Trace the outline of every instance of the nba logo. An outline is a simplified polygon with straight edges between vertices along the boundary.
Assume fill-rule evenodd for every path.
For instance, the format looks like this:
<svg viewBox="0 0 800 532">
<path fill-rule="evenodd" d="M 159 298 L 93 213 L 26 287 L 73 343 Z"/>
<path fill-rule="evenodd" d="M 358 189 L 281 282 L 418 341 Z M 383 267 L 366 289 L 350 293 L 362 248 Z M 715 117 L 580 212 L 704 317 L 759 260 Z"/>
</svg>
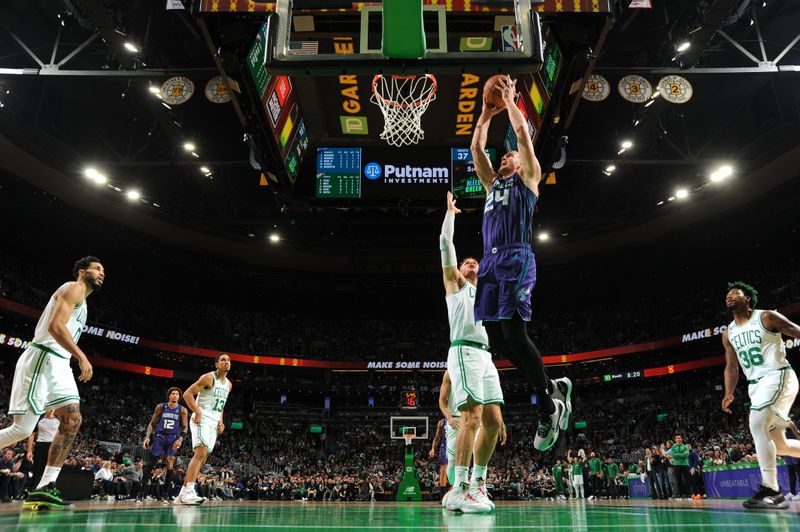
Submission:
<svg viewBox="0 0 800 532">
<path fill-rule="evenodd" d="M 505 25 L 501 27 L 501 31 L 503 51 L 515 51 L 519 50 L 522 44 L 516 25 Z"/>
<path fill-rule="evenodd" d="M 366 165 L 364 169 L 364 174 L 367 178 L 371 180 L 375 180 L 381 177 L 382 173 L 382 167 L 377 163 L 371 162 Z"/>
</svg>

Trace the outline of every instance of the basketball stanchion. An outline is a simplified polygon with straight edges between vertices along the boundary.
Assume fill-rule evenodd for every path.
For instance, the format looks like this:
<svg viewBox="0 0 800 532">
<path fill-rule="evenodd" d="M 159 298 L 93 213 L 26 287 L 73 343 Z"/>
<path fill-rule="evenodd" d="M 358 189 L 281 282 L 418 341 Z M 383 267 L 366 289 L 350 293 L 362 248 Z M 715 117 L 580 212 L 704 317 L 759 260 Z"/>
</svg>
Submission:
<svg viewBox="0 0 800 532">
<path fill-rule="evenodd" d="M 415 427 L 402 427 L 402 435 L 405 443 L 404 448 L 404 454 L 405 464 L 403 480 L 398 488 L 396 499 L 398 501 L 421 501 L 422 497 L 421 490 L 416 475 L 416 471 L 414 461 L 414 449 L 412 442 L 416 434 Z"/>
</svg>

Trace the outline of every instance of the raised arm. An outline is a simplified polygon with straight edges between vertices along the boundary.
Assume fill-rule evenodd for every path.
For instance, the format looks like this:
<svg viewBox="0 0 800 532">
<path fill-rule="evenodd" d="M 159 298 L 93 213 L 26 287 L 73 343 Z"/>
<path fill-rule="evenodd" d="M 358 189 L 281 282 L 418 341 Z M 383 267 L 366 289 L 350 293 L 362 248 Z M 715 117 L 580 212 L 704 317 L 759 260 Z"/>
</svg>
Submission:
<svg viewBox="0 0 800 532">
<path fill-rule="evenodd" d="M 455 205 L 455 200 L 451 192 L 447 191 L 447 210 L 440 234 L 440 247 L 442 263 L 443 281 L 446 294 L 455 293 L 465 286 L 466 280 L 458 269 L 457 258 L 453 242 L 454 230 L 454 223 L 455 215 L 461 212 Z"/>
<path fill-rule="evenodd" d="M 510 121 L 517 139 L 518 150 L 521 160 L 521 176 L 526 186 L 538 196 L 539 192 L 538 187 L 542 177 L 540 164 L 536 158 L 532 141 L 525 118 L 515 101 L 516 93 L 515 82 L 507 76 L 504 81 L 499 82 L 501 93 L 507 109 Z"/>
<path fill-rule="evenodd" d="M 152 416 L 150 421 L 147 426 L 145 438 L 142 447 L 146 449 L 149 445 L 151 436 L 157 425 L 160 416 L 163 410 L 163 404 L 159 403 L 155 408 Z"/>
<path fill-rule="evenodd" d="M 722 342 L 725 350 L 726 364 L 724 372 L 724 378 L 725 394 L 722 400 L 722 410 L 727 413 L 732 413 L 730 406 L 734 399 L 733 394 L 739 379 L 739 368 L 738 359 L 734 350 L 728 338 L 727 330 L 722 333 Z"/>
<path fill-rule="evenodd" d="M 79 379 L 82 383 L 91 380 L 93 369 L 86 356 L 73 339 L 67 325 L 69 319 L 73 309 L 84 302 L 85 296 L 85 288 L 81 283 L 72 282 L 58 290 L 55 295 L 56 301 L 54 312 L 48 325 L 48 331 L 53 337 L 57 343 L 78 360 L 81 371 Z"/>
<path fill-rule="evenodd" d="M 502 111 L 502 109 L 489 109 L 484 101 L 481 114 L 476 124 L 470 148 L 477 175 L 487 193 L 491 188 L 495 175 L 491 162 L 485 151 L 488 132 L 492 117 Z"/>
</svg>

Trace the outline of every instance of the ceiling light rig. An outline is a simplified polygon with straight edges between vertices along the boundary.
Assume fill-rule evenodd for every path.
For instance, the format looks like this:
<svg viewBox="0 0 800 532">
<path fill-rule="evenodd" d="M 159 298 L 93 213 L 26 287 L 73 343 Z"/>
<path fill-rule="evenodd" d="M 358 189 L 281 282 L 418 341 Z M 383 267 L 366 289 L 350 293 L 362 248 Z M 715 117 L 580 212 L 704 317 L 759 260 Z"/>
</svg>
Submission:
<svg viewBox="0 0 800 532">
<path fill-rule="evenodd" d="M 715 183 L 723 181 L 729 177 L 733 174 L 733 168 L 728 165 L 723 165 L 713 171 L 710 175 L 710 180 Z"/>
<path fill-rule="evenodd" d="M 126 191 L 110 182 L 107 176 L 99 171 L 94 167 L 86 167 L 83 172 L 83 175 L 92 182 L 100 186 L 105 185 L 107 189 L 120 193 L 124 193 L 127 199 L 131 201 L 140 201 L 146 204 L 150 204 L 150 202 L 142 198 L 142 193 L 136 189 L 129 189 Z M 160 208 L 160 204 L 152 202 L 153 207 Z M 210 177 L 210 171 L 206 175 Z"/>
</svg>

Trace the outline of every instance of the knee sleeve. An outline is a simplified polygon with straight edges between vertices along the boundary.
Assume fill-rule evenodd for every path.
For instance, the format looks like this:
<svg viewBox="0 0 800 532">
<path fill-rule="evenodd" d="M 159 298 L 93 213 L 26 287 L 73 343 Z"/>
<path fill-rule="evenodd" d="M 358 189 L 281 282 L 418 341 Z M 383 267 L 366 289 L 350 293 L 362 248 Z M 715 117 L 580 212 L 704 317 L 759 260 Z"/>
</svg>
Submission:
<svg viewBox="0 0 800 532">
<path fill-rule="evenodd" d="M 0 431 L 0 449 L 11 446 L 22 440 L 27 438 L 35 429 L 39 420 L 40 416 L 30 411 L 23 415 L 18 415 L 14 416 L 14 420 L 12 425 Z"/>
</svg>

